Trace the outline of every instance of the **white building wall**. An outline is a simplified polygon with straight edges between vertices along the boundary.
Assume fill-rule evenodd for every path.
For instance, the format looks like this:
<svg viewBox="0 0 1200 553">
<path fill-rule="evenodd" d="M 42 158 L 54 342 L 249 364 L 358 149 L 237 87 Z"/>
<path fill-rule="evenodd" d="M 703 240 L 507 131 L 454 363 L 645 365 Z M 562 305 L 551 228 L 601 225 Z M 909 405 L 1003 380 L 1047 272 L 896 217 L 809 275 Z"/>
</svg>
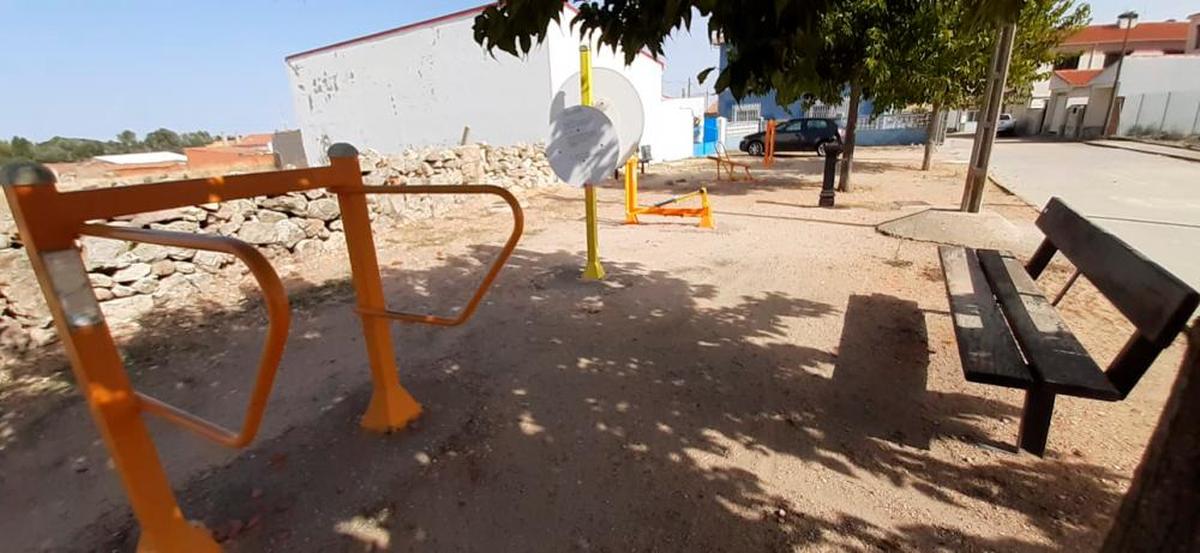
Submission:
<svg viewBox="0 0 1200 553">
<path fill-rule="evenodd" d="M 385 152 L 397 152 L 408 146 L 458 143 L 464 126 L 471 126 L 471 140 L 500 144 L 545 140 L 548 131 L 547 110 L 551 96 L 549 55 L 544 44 L 522 59 L 500 53 L 493 58 L 473 41 L 472 15 L 322 50 L 289 57 L 287 63 L 296 114 L 302 131 L 306 156 L 311 164 L 325 163 L 325 150 L 331 143 L 344 142 Z"/>
<path fill-rule="evenodd" d="M 1123 96 L 1145 93 L 1173 91 L 1200 90 L 1200 55 L 1176 55 L 1145 57 L 1131 56 L 1127 58 L 1122 69 L 1119 94 Z"/>
</svg>

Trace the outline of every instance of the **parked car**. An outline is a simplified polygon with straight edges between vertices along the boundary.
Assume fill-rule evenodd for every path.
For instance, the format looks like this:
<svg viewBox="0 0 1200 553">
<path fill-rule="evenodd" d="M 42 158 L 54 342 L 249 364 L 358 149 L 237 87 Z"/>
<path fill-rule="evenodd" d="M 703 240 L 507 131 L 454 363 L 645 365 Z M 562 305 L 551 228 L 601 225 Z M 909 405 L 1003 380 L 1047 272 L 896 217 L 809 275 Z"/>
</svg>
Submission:
<svg viewBox="0 0 1200 553">
<path fill-rule="evenodd" d="M 838 126 L 836 120 L 827 118 L 798 118 L 777 123 L 775 152 L 794 151 L 814 151 L 823 156 L 826 144 L 834 143 L 841 144 L 843 139 L 843 131 Z M 744 137 L 738 146 L 740 150 L 754 156 L 762 156 L 765 152 L 765 130 Z"/>
<path fill-rule="evenodd" d="M 1004 113 L 1000 115 L 997 125 L 997 134 L 1002 135 L 1015 135 L 1015 120 L 1011 114 Z"/>
</svg>

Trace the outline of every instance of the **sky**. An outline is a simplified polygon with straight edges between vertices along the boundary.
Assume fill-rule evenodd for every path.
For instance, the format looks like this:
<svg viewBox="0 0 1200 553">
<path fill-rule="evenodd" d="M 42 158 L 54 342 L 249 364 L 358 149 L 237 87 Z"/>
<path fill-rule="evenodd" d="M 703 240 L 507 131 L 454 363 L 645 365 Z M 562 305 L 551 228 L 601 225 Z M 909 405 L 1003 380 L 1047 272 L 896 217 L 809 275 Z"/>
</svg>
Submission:
<svg viewBox="0 0 1200 553">
<path fill-rule="evenodd" d="M 40 141 L 56 135 L 107 139 L 128 128 L 142 135 L 161 126 L 180 131 L 205 130 L 220 134 L 270 131 L 296 127 L 283 57 L 305 50 L 479 5 L 484 0 L 263 0 L 192 2 L 117 0 L 103 2 L 48 0 L 0 0 L 0 21 L 5 22 L 0 62 L 4 77 L 0 90 L 0 136 L 18 135 Z M 666 44 L 665 94 L 678 96 L 691 80 L 693 95 L 705 88 L 695 82 L 696 73 L 717 63 L 717 51 L 708 42 L 705 22 L 696 20 L 690 33 L 679 31 Z M 1115 21 L 1116 15 L 1130 8 L 1140 12 L 1143 21 L 1183 17 L 1200 10 L 1198 0 L 1093 0 L 1093 21 Z"/>
</svg>

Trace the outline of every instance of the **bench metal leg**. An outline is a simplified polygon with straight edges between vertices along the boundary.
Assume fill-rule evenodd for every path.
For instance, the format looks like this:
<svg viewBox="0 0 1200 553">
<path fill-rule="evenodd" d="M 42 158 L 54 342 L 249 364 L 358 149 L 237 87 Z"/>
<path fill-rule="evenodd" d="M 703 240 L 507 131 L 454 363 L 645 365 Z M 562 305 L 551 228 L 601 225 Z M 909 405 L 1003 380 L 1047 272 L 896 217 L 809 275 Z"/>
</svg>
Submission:
<svg viewBox="0 0 1200 553">
<path fill-rule="evenodd" d="M 1018 437 L 1018 447 L 1040 457 L 1044 454 L 1053 412 L 1056 394 L 1037 388 L 1027 390 Z"/>
</svg>

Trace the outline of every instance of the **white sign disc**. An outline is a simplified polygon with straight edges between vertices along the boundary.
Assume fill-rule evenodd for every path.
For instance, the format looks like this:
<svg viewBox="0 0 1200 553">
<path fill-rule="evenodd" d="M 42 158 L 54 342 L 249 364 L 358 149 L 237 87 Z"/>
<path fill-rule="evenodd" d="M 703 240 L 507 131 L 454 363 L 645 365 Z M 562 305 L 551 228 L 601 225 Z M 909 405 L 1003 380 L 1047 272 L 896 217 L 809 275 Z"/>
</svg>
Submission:
<svg viewBox="0 0 1200 553">
<path fill-rule="evenodd" d="M 546 154 L 551 167 L 557 176 L 568 184 L 579 187 L 589 183 L 598 183 L 609 177 L 620 162 L 620 142 L 613 124 L 601 110 L 593 107 L 576 105 L 562 110 L 551 120 L 550 139 L 546 147 Z"/>
<path fill-rule="evenodd" d="M 592 105 L 602 111 L 613 123 L 620 141 L 620 162 L 624 162 L 634 154 L 642 138 L 645 120 L 643 106 L 639 95 L 633 84 L 620 72 L 607 68 L 592 68 Z M 580 76 L 576 72 L 564 82 L 552 100 L 549 119 L 553 120 L 556 114 L 569 106 L 580 105 Z"/>
</svg>

